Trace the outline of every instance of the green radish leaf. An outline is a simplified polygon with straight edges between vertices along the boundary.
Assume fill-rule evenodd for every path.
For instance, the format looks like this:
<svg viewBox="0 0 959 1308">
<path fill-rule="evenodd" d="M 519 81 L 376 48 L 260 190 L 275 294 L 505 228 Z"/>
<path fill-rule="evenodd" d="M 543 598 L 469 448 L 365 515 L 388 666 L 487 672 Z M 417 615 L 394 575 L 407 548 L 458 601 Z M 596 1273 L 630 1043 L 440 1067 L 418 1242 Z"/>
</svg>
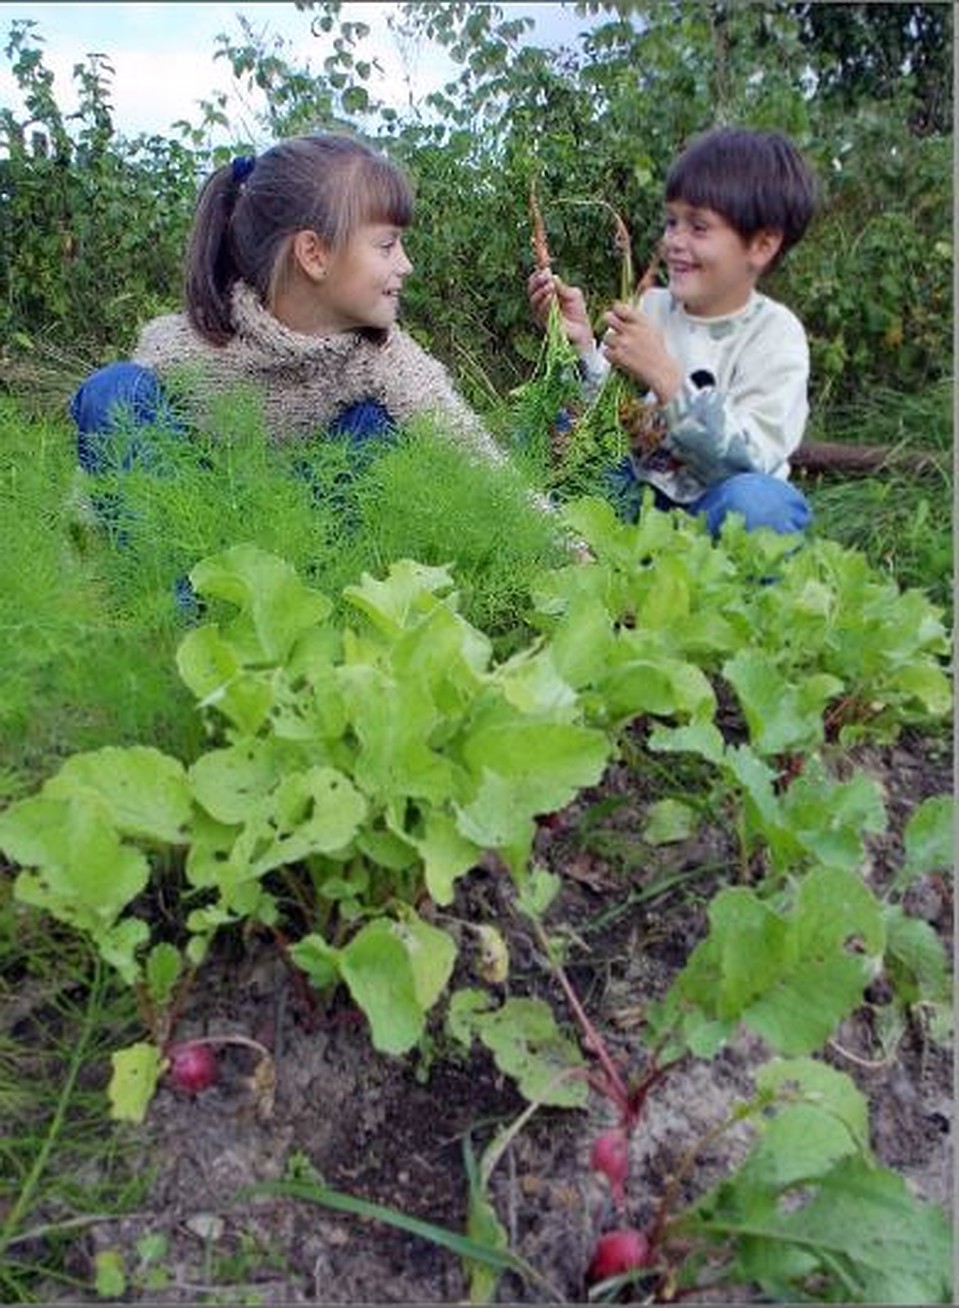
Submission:
<svg viewBox="0 0 959 1308">
<path fill-rule="evenodd" d="M 568 1080 L 553 1084 L 559 1072 L 585 1067 L 582 1055 L 577 1045 L 560 1031 L 549 1006 L 539 999 L 508 999 L 499 1009 L 473 1015 L 474 1028 L 480 1039 L 490 1050 L 499 1069 L 515 1079 L 520 1091 L 528 1101 L 564 1107 L 582 1107 L 589 1095 L 586 1080 Z"/>
<path fill-rule="evenodd" d="M 807 762 L 802 774 L 789 787 L 782 799 L 780 823 L 789 832 L 789 852 L 783 862 L 788 869 L 790 855 L 798 845 L 814 860 L 825 866 L 857 871 L 865 858 L 865 834 L 885 831 L 887 816 L 879 783 L 861 771 L 845 782 L 836 781 L 827 774 L 820 760 L 814 755 Z M 776 850 L 777 838 L 770 832 L 770 845 Z"/>
<path fill-rule="evenodd" d="M 116 969 L 127 985 L 135 985 L 140 979 L 141 971 L 137 956 L 139 949 L 149 938 L 149 926 L 136 917 L 125 917 L 105 929 L 89 929 L 89 933 L 104 961 Z"/>
<path fill-rule="evenodd" d="M 85 798 L 74 795 L 66 799 L 32 797 L 11 806 L 0 817 L 0 846 L 7 856 L 25 868 L 16 881 L 16 897 L 52 912 L 62 920 L 91 931 L 111 925 L 127 905 L 146 887 L 150 870 L 144 854 L 123 844 L 99 805 L 91 805 Z"/>
<path fill-rule="evenodd" d="M 906 914 L 900 905 L 886 904 L 883 911 L 887 942 L 884 959 L 886 971 L 899 1003 L 908 1006 L 921 1002 L 945 1005 L 951 1001 L 952 986 L 947 967 L 947 958 L 942 938 L 927 921 Z"/>
<path fill-rule="evenodd" d="M 484 780 L 492 772 L 516 792 L 518 802 L 530 816 L 554 812 L 566 806 L 575 796 L 580 788 L 597 783 L 604 772 L 610 753 L 610 742 L 605 733 L 578 725 L 513 717 L 476 728 L 463 743 L 463 759 L 475 777 Z"/>
<path fill-rule="evenodd" d="M 804 1204 L 792 1210 L 771 1210 L 758 1237 L 751 1222 L 744 1223 L 739 1242 L 738 1269 L 747 1280 L 756 1282 L 774 1297 L 792 1298 L 782 1280 L 790 1248 L 803 1257 L 803 1273 L 789 1282 L 822 1300 L 876 1304 L 947 1304 L 952 1302 L 952 1231 L 942 1211 L 913 1197 L 903 1177 L 856 1156 L 841 1160 L 829 1174 L 821 1178 Z M 737 1234 L 735 1222 L 726 1227 L 726 1237 Z"/>
<path fill-rule="evenodd" d="M 581 712 L 579 700 L 574 690 L 558 672 L 552 648 L 522 650 L 497 669 L 496 680 L 506 700 L 521 713 L 527 715 L 548 714 L 552 721 L 573 721 Z"/>
<path fill-rule="evenodd" d="M 476 1015 L 490 1010 L 495 1001 L 489 992 L 472 987 L 466 987 L 453 992 L 448 1003 L 445 1025 L 447 1033 L 467 1051 L 471 1048 L 477 1029 Z"/>
<path fill-rule="evenodd" d="M 310 933 L 293 944 L 290 949 L 290 955 L 294 963 L 305 972 L 315 987 L 322 992 L 339 980 L 341 952 L 327 943 L 322 937 L 315 933 Z"/>
<path fill-rule="evenodd" d="M 708 679 L 702 671 L 691 663 L 665 656 L 628 658 L 628 641 L 622 640 L 615 654 L 613 665 L 597 679 L 596 690 L 602 701 L 608 718 L 614 723 L 622 724 L 641 714 L 650 714 L 662 717 L 678 716 L 710 721 L 715 711 L 715 695 Z"/>
<path fill-rule="evenodd" d="M 430 992 L 429 975 L 418 955 L 416 969 L 407 944 L 391 922 L 380 919 L 369 923 L 340 951 L 338 958 L 340 973 L 353 998 L 369 1019 L 374 1047 L 382 1053 L 402 1054 L 411 1049 L 421 1037 L 425 1023 L 425 1008 L 419 997 L 418 988 Z"/>
<path fill-rule="evenodd" d="M 425 684 L 438 705 L 447 712 L 461 710 L 482 686 L 492 655 L 492 646 L 488 636 L 470 624 L 445 602 L 438 602 L 411 627 L 402 631 L 390 646 L 391 667 L 397 677 Z"/>
<path fill-rule="evenodd" d="M 641 834 L 644 841 L 653 845 L 660 845 L 678 842 L 686 839 L 694 833 L 699 824 L 699 816 L 697 810 L 682 801 L 668 798 L 651 805 Z"/>
<path fill-rule="evenodd" d="M 722 734 L 713 722 L 697 721 L 685 725 L 674 727 L 658 724 L 651 730 L 648 740 L 648 748 L 655 752 L 686 752 L 696 754 L 717 765 L 722 764 L 725 748 L 725 744 Z"/>
<path fill-rule="evenodd" d="M 744 803 L 753 825 L 765 833 L 775 832 L 781 825 L 781 810 L 776 798 L 775 787 L 776 774 L 749 746 L 744 745 L 727 749 L 723 759 L 723 767 L 744 792 Z"/>
<path fill-rule="evenodd" d="M 161 1008 L 166 1007 L 170 1001 L 182 971 L 182 957 L 179 950 L 167 942 L 160 942 L 152 947 L 147 957 L 144 969 L 148 992 L 152 1001 Z"/>
<path fill-rule="evenodd" d="M 365 825 L 359 828 L 354 841 L 349 847 L 357 851 L 375 867 L 391 871 L 404 871 L 416 865 L 418 851 L 412 837 L 393 826 L 392 810 L 401 805 L 389 804 L 384 807 L 384 819 L 389 825 L 389 829 L 382 830 Z M 324 894 L 328 883 L 324 880 Z M 342 858 L 342 851 L 335 855 Z"/>
<path fill-rule="evenodd" d="M 165 1061 L 155 1045 L 144 1042 L 139 1042 L 113 1053 L 111 1058 L 113 1071 L 108 1091 L 111 1106 L 110 1115 L 112 1119 L 140 1124 L 144 1119 L 165 1066 Z"/>
<path fill-rule="evenodd" d="M 953 693 L 950 681 L 943 669 L 931 662 L 925 661 L 896 669 L 895 688 L 903 698 L 917 700 L 925 712 L 935 718 L 947 715 L 953 707 Z"/>
<path fill-rule="evenodd" d="M 288 562 L 253 545 L 241 544 L 200 561 L 190 572 L 191 583 L 198 594 L 230 601 L 241 611 L 224 630 L 224 634 L 236 647 L 240 660 L 278 664 L 288 657 L 297 638 L 326 619 L 333 607 L 328 599 L 305 585 Z"/>
<path fill-rule="evenodd" d="M 441 804 L 455 789 L 453 764 L 430 746 L 429 739 L 435 728 L 442 724 L 442 716 L 425 686 L 417 680 L 400 680 L 371 665 L 358 664 L 343 669 L 339 681 L 352 725 L 360 744 L 354 766 L 356 784 L 367 794 L 385 800 L 398 795 L 420 798 Z"/>
<path fill-rule="evenodd" d="M 792 751 L 808 751 L 821 744 L 824 734 L 822 715 L 828 701 L 843 690 L 843 683 L 836 677 L 823 673 L 815 674 L 793 683 L 771 664 L 766 652 L 742 650 L 722 666 L 723 675 L 736 692 L 750 732 L 751 743 L 757 752 L 767 756 Z"/>
<path fill-rule="evenodd" d="M 448 933 L 427 923 L 411 913 L 391 925 L 391 929 L 405 949 L 409 960 L 417 1001 L 425 1013 L 433 1006 L 445 989 L 453 970 L 456 954 L 456 945 Z"/>
<path fill-rule="evenodd" d="M 557 629 L 551 632 L 548 646 L 557 673 L 575 688 L 580 689 L 591 685 L 598 681 L 608 666 L 615 648 L 615 637 L 611 614 L 600 596 L 592 593 L 575 595 L 568 601 L 566 614 Z M 544 593 L 540 599 L 540 606 L 548 602 Z"/>
<path fill-rule="evenodd" d="M 654 631 L 674 629 L 689 615 L 691 603 L 691 589 L 688 579 L 688 568 L 685 560 L 674 555 L 665 554 L 657 562 L 655 573 L 655 584 L 647 590 L 636 610 L 636 629 Z"/>
<path fill-rule="evenodd" d="M 857 1007 L 886 941 L 880 906 L 858 876 L 833 869 L 818 869 L 808 874 L 800 884 L 791 911 L 779 914 L 750 890 L 738 887 L 723 891 L 710 903 L 710 935 L 697 947 L 675 981 L 663 1005 L 651 1009 L 652 1022 L 668 1028 L 676 1023 L 692 1051 L 704 1057 L 714 1054 L 742 1021 L 765 1039 L 772 1049 L 788 1055 L 802 1055 L 821 1047 L 844 1017 Z"/>
<path fill-rule="evenodd" d="M 563 513 L 563 518 L 575 535 L 581 537 L 590 548 L 591 552 L 604 562 L 615 561 L 627 569 L 635 564 L 634 532 L 618 518 L 612 506 L 605 500 L 594 497 L 584 497 L 565 505 Z"/>
<path fill-rule="evenodd" d="M 267 832 L 258 832 L 256 854 L 251 847 L 250 869 L 254 876 L 261 876 L 273 868 L 293 864 L 315 853 L 334 854 L 346 848 L 356 835 L 368 812 L 367 801 L 346 776 L 332 767 L 317 766 L 300 773 L 288 774 L 270 795 L 264 810 Z M 237 846 L 244 840 L 241 832 Z"/>
<path fill-rule="evenodd" d="M 274 669 L 252 672 L 246 671 L 236 646 L 213 627 L 208 626 L 189 632 L 178 648 L 176 662 L 182 680 L 198 699 L 201 708 L 214 708 L 233 723 L 240 731 L 251 735 L 258 731 L 267 718 L 276 696 L 277 680 Z"/>
<path fill-rule="evenodd" d="M 361 577 L 361 584 L 344 587 L 343 595 L 370 620 L 381 634 L 391 638 L 396 637 L 431 608 L 438 593 L 451 590 L 453 586 L 453 578 L 447 567 L 431 567 L 409 559 L 392 562 L 386 581 L 378 581 L 365 571 Z"/>
<path fill-rule="evenodd" d="M 94 1285 L 97 1295 L 101 1298 L 116 1301 L 120 1300 L 127 1290 L 127 1280 L 123 1252 L 115 1249 L 105 1249 L 97 1252 L 94 1257 L 94 1266 L 95 1272 Z"/>
<path fill-rule="evenodd" d="M 784 964 L 779 980 L 751 1004 L 743 1016 L 748 1025 L 767 1040 L 771 1047 L 787 1054 L 804 1054 L 822 1046 L 842 1019 L 860 1005 L 863 990 L 874 971 L 886 941 L 880 907 L 868 888 L 857 875 L 830 869 L 818 869 L 808 874 L 800 884 L 794 914 L 790 920 Z"/>
<path fill-rule="evenodd" d="M 955 848 L 955 801 L 951 795 L 939 795 L 925 799 L 910 817 L 903 832 L 905 855 L 903 870 L 910 878 L 923 873 L 952 870 L 954 866 Z"/>
<path fill-rule="evenodd" d="M 422 835 L 408 837 L 422 858 L 426 888 L 435 902 L 443 907 L 450 904 L 453 898 L 455 881 L 475 866 L 484 851 L 484 847 L 467 838 L 458 828 L 454 817 L 441 811 L 431 810 L 426 816 Z"/>
<path fill-rule="evenodd" d="M 51 798 L 92 797 L 102 803 L 111 822 L 120 834 L 173 844 L 184 843 L 191 810 L 190 793 L 185 770 L 180 762 L 151 747 L 131 746 L 126 748 L 106 747 L 97 751 L 75 755 L 65 761 L 59 772 L 44 785 L 43 793 Z"/>
<path fill-rule="evenodd" d="M 454 804 L 457 830 L 469 841 L 480 849 L 498 851 L 516 876 L 520 875 L 528 859 L 535 832 L 535 823 L 526 797 L 519 792 L 515 783 L 492 771 L 484 771 L 474 800 L 464 806 Z"/>
<path fill-rule="evenodd" d="M 189 775 L 195 798 L 216 822 L 223 825 L 242 825 L 253 815 L 263 810 L 271 793 L 288 771 L 298 765 L 301 756 L 290 746 L 277 741 L 244 738 L 236 744 L 204 753 L 192 766 Z"/>
<path fill-rule="evenodd" d="M 826 1174 L 841 1158 L 856 1156 L 870 1157 L 868 1102 L 849 1077 L 815 1058 L 775 1059 L 760 1068 L 756 1076 L 757 1091 L 780 1097 L 771 1114 L 765 1114 L 761 1119 L 761 1135 L 742 1171 L 744 1181 L 778 1192 Z"/>
<path fill-rule="evenodd" d="M 699 1239 L 714 1239 L 725 1254 L 735 1254 L 730 1273 L 737 1281 L 756 1283 L 771 1300 L 870 1303 L 951 1303 L 951 1234 L 944 1212 L 911 1196 L 903 1178 L 874 1164 L 869 1149 L 868 1102 L 850 1078 L 814 1058 L 767 1063 L 757 1074 L 758 1095 L 751 1108 L 760 1136 L 742 1166 L 679 1218 L 679 1229 Z"/>
</svg>

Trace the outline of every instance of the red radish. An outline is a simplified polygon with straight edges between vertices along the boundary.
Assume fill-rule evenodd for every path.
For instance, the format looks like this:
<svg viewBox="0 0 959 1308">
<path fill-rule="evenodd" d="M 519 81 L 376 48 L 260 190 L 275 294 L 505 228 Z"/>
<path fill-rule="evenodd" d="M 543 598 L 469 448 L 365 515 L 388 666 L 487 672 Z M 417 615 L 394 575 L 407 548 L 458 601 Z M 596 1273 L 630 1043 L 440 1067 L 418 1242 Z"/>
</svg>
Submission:
<svg viewBox="0 0 959 1308">
<path fill-rule="evenodd" d="M 603 1234 L 598 1240 L 587 1274 L 587 1282 L 594 1283 L 647 1266 L 650 1260 L 650 1248 L 647 1236 L 634 1228 L 625 1228 Z"/>
<path fill-rule="evenodd" d="M 216 1056 L 209 1044 L 194 1041 L 171 1046 L 165 1052 L 170 1061 L 169 1076 L 174 1087 L 178 1090 L 194 1095 L 212 1086 L 218 1080 L 218 1066 Z"/>
<path fill-rule="evenodd" d="M 605 1132 L 596 1139 L 593 1145 L 590 1158 L 590 1165 L 593 1170 L 604 1175 L 608 1179 L 613 1199 L 619 1208 L 625 1204 L 625 1183 L 629 1168 L 628 1144 L 626 1133 L 618 1128 Z"/>
</svg>

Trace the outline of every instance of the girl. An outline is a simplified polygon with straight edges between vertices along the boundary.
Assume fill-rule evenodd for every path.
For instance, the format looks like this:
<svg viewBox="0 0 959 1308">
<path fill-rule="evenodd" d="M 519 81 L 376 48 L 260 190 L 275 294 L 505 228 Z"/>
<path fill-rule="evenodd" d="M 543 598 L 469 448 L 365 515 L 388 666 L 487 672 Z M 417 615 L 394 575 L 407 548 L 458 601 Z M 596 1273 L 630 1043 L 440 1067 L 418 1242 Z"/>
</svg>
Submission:
<svg viewBox="0 0 959 1308">
<path fill-rule="evenodd" d="M 349 137 L 331 134 L 304 136 L 282 141 L 258 157 L 240 157 L 215 171 L 200 191 L 188 249 L 184 312 L 155 319 L 144 326 L 132 360 L 107 365 L 86 381 L 71 400 L 70 410 L 78 430 L 78 459 L 86 471 L 99 471 L 117 421 L 179 425 L 162 383 L 177 380 L 178 410 L 191 423 L 203 424 L 214 396 L 242 385 L 252 385 L 261 397 L 267 430 L 275 442 L 307 440 L 324 431 L 361 441 L 388 435 L 417 415 L 430 414 L 467 450 L 501 463 L 502 454 L 480 422 L 457 394 L 445 369 L 396 324 L 401 291 L 412 266 L 403 248 L 403 234 L 412 217 L 412 187 L 395 164 Z M 126 456 L 127 464 L 150 456 L 134 444 Z"/>
</svg>

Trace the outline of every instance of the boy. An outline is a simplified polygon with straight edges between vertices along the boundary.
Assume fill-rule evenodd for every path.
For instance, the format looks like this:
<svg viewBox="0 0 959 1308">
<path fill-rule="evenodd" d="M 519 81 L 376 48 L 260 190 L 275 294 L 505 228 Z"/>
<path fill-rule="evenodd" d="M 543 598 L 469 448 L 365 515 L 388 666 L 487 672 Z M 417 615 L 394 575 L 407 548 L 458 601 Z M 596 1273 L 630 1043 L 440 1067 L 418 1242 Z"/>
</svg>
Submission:
<svg viewBox="0 0 959 1308">
<path fill-rule="evenodd" d="M 618 302 L 603 316 L 607 329 L 601 344 L 595 343 L 582 292 L 545 269 L 532 273 L 528 283 L 529 302 L 539 322 L 545 323 L 551 297 L 556 296 L 568 338 L 579 355 L 585 391 L 594 393 L 612 365 L 636 381 L 662 406 L 664 433 L 655 449 L 637 444 L 618 475 L 633 486 L 629 516 L 637 516 L 643 483 L 653 486 L 658 507 L 705 514 L 709 530 L 715 536 L 728 512 L 742 513 L 748 530 L 764 525 L 784 533 L 800 533 L 812 518 L 809 504 L 789 480 L 788 457 L 800 445 L 808 412 L 809 351 L 804 328 L 790 310 L 757 291 L 756 284 L 802 237 L 815 211 L 815 179 L 791 142 L 779 133 L 721 127 L 696 138 L 670 167 L 665 187 L 666 215 L 662 248 L 669 279 L 668 288 L 648 289 L 636 305 Z"/>
</svg>

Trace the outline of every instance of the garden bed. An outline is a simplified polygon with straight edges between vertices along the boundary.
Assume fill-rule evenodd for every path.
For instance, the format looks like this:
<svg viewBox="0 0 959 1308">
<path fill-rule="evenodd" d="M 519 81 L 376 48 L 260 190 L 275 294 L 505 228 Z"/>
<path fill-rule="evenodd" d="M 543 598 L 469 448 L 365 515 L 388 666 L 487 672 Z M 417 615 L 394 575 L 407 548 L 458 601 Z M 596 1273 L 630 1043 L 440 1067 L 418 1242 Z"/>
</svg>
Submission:
<svg viewBox="0 0 959 1308">
<path fill-rule="evenodd" d="M 140 1167 L 156 1174 L 136 1215 L 92 1225 L 75 1249 L 76 1269 L 92 1279 L 99 1260 L 122 1254 L 128 1297 L 151 1302 L 370 1303 L 464 1302 L 469 1293 L 462 1260 L 431 1241 L 374 1221 L 287 1196 L 243 1193 L 282 1178 L 311 1181 L 454 1231 L 465 1231 L 469 1194 L 462 1152 L 465 1135 L 479 1154 L 497 1126 L 516 1120 L 525 1102 L 481 1049 L 460 1058 L 438 1036 L 431 1061 L 385 1057 L 371 1047 L 366 1023 L 343 1001 L 326 1011 L 311 1008 L 279 953 L 262 939 L 208 966 L 181 1024 L 179 1035 L 238 1033 L 265 1043 L 275 1059 L 276 1083 L 273 1108 L 256 1099 L 247 1081 L 257 1062 L 248 1048 L 230 1047 L 222 1055 L 220 1084 L 193 1099 L 161 1087 L 142 1128 L 132 1128 Z M 567 974 L 614 1055 L 642 1066 L 641 1021 L 647 1003 L 662 994 L 705 930 L 705 906 L 724 880 L 725 838 L 717 829 L 655 850 L 642 844 L 643 788 L 619 765 L 537 837 L 539 858 L 565 876 L 547 926 L 570 941 Z M 514 1251 L 545 1278 L 546 1287 L 507 1273 L 498 1290 L 502 1301 L 585 1300 L 584 1275 L 598 1231 L 616 1223 L 607 1192 L 588 1165 L 590 1141 L 613 1120 L 607 1102 L 592 1094 L 585 1110 L 540 1109 L 517 1135 L 491 1178 L 489 1193 Z M 873 1150 L 879 1161 L 901 1173 L 917 1196 L 950 1210 L 952 1053 L 929 1037 L 920 1019 L 907 1024 L 893 1049 L 881 1049 L 873 1026 L 884 996 L 876 992 L 831 1041 L 824 1058 L 850 1075 L 869 1100 Z M 740 1036 L 712 1061 L 684 1060 L 653 1090 L 631 1144 L 630 1218 L 646 1224 L 685 1154 L 752 1088 L 752 1073 L 769 1055 L 758 1036 Z M 882 781 L 891 821 L 887 833 L 870 839 L 869 880 L 880 889 L 896 864 L 903 822 L 920 800 L 951 788 L 948 742 L 908 733 L 895 745 L 860 749 L 856 762 Z M 508 991 L 545 996 L 566 1025 L 563 996 L 535 958 L 537 946 L 508 910 L 507 882 L 493 869 L 478 869 L 461 883 L 451 916 L 496 921 L 507 938 L 514 968 Z M 706 1146 L 678 1189 L 681 1207 L 718 1182 L 746 1151 L 750 1131 L 742 1125 Z M 929 921 L 951 948 L 952 898 L 944 882 L 924 877 L 911 892 L 909 910 Z M 748 1301 L 757 1297 L 754 1287 L 721 1284 L 692 1294 L 694 1301 Z M 603 800 L 613 800 L 603 839 L 584 840 L 584 816 Z M 458 966 L 470 970 L 468 941 Z"/>
</svg>

